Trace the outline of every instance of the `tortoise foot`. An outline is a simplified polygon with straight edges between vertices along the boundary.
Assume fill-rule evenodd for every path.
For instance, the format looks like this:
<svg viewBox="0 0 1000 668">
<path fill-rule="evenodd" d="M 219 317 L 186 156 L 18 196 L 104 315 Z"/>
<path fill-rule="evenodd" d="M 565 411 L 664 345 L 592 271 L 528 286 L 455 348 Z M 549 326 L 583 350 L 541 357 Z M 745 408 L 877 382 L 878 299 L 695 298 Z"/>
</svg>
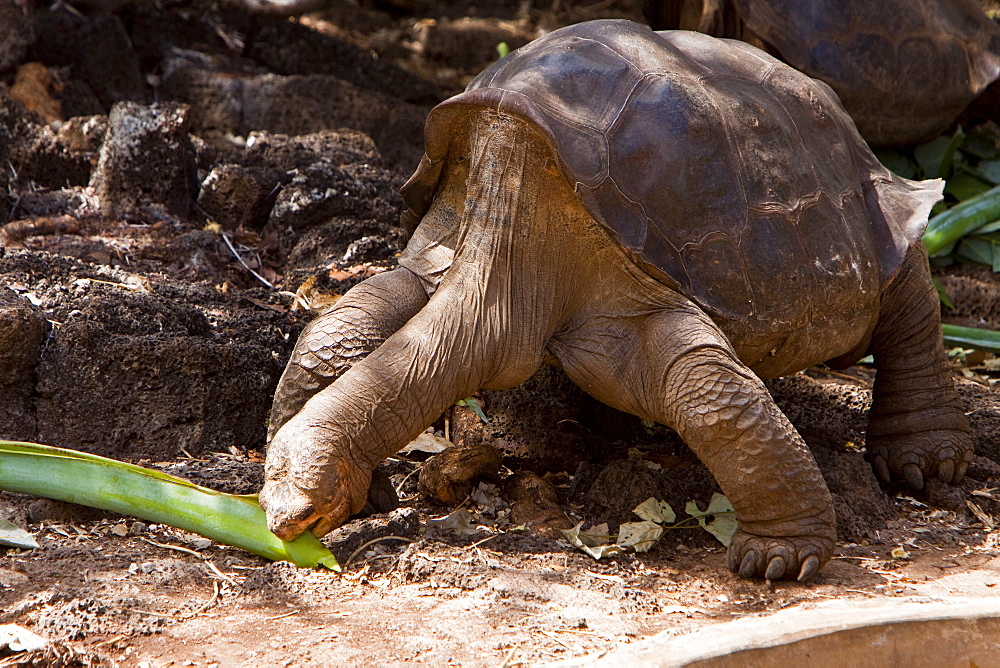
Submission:
<svg viewBox="0 0 1000 668">
<path fill-rule="evenodd" d="M 472 489 L 473 480 L 477 478 L 495 476 L 499 471 L 502 461 L 502 455 L 497 449 L 485 444 L 474 443 L 449 448 L 435 455 L 425 462 L 418 477 L 418 489 L 423 494 L 441 505 L 450 506 L 459 504 Z"/>
<path fill-rule="evenodd" d="M 351 515 L 349 519 L 361 519 L 372 515 L 389 513 L 399 507 L 399 498 L 395 488 L 387 475 L 381 469 L 377 469 L 373 472 L 367 495 L 367 499 L 364 507 L 358 512 Z"/>
<path fill-rule="evenodd" d="M 821 536 L 773 537 L 759 536 L 737 530 L 728 549 L 727 564 L 731 570 L 746 578 L 764 578 L 768 580 L 791 579 L 805 581 L 813 577 L 824 564 L 831 558 L 834 547 L 834 539 Z"/>
<path fill-rule="evenodd" d="M 873 467 L 879 478 L 887 483 L 895 479 L 904 479 L 913 489 L 922 489 L 926 478 L 935 477 L 948 484 L 959 484 L 974 456 L 970 433 L 959 430 L 936 430 L 908 436 L 897 436 L 891 440 L 876 440 L 868 445 Z"/>
</svg>

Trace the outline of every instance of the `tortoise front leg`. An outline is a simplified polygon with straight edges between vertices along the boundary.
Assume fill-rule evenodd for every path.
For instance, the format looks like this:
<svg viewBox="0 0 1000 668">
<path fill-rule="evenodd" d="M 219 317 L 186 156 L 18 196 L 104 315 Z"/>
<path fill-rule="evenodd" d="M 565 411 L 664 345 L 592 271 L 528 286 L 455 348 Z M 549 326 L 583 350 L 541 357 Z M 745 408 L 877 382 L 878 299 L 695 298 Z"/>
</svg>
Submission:
<svg viewBox="0 0 1000 668">
<path fill-rule="evenodd" d="M 689 303 L 677 309 L 633 318 L 617 318 L 614 330 L 597 318 L 597 326 L 584 322 L 580 328 L 550 342 L 549 348 L 575 382 L 605 404 L 668 425 L 676 431 L 711 471 L 735 509 L 739 527 L 728 550 L 728 567 L 745 577 L 809 579 L 832 556 L 836 535 L 832 498 L 806 444 L 774 403 L 762 382 L 736 356 L 725 336 L 705 314 Z"/>
<path fill-rule="evenodd" d="M 930 278 L 926 254 L 921 244 L 916 244 L 910 251 L 899 272 L 883 296 L 879 319 L 870 347 L 877 369 L 866 441 L 875 471 L 883 481 L 888 482 L 893 478 L 904 478 L 912 488 L 921 489 L 927 476 L 934 476 L 947 483 L 959 484 L 973 458 L 973 448 L 969 425 L 956 392 L 941 337 L 939 300 Z"/>
<path fill-rule="evenodd" d="M 307 401 L 342 375 L 355 363 L 364 358 L 404 325 L 427 304 L 428 297 L 419 278 L 407 268 L 400 267 L 391 271 L 373 276 L 353 287 L 329 310 L 312 320 L 301 333 L 277 387 L 270 415 L 267 439 L 269 443 L 281 427 L 304 406 Z"/>
</svg>

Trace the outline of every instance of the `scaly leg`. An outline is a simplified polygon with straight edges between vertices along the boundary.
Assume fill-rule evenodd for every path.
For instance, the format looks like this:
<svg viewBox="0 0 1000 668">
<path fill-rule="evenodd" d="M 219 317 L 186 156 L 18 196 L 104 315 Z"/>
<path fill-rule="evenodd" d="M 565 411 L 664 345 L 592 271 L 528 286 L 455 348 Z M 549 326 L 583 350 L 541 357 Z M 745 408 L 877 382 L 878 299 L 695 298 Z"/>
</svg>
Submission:
<svg viewBox="0 0 1000 668">
<path fill-rule="evenodd" d="M 428 297 L 418 277 L 406 268 L 401 267 L 391 271 L 373 276 L 353 287 L 333 307 L 310 322 L 302 332 L 279 382 L 270 414 L 268 442 L 287 421 L 300 410 L 310 398 L 340 377 L 355 363 L 371 353 L 426 305 Z"/>
<path fill-rule="evenodd" d="M 883 297 L 880 316 L 870 347 L 877 370 L 866 440 L 874 469 L 881 479 L 887 482 L 894 478 L 904 478 L 912 488 L 921 489 L 927 476 L 935 476 L 947 483 L 960 483 L 973 457 L 973 446 L 968 423 L 955 390 L 941 337 L 939 301 L 929 275 L 928 263 L 922 246 L 918 244 L 911 249 L 902 267 Z"/>
<path fill-rule="evenodd" d="M 574 381 L 604 403 L 674 428 L 711 471 L 735 509 L 739 527 L 728 550 L 728 567 L 745 577 L 809 579 L 832 556 L 836 535 L 832 498 L 806 444 L 774 403 L 762 382 L 737 358 L 723 332 L 695 306 L 677 295 L 675 308 L 627 318 L 620 315 L 586 320 L 551 341 L 548 347 Z"/>
</svg>

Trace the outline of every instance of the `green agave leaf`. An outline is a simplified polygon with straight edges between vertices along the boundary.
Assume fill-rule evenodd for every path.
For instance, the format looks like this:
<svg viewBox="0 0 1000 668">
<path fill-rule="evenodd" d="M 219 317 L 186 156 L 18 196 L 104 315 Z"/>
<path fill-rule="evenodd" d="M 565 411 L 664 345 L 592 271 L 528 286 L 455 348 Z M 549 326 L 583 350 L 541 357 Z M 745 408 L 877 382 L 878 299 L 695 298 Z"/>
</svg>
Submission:
<svg viewBox="0 0 1000 668">
<path fill-rule="evenodd" d="M 956 347 L 976 349 L 1000 354 L 1000 331 L 981 329 L 948 324 L 942 324 L 942 332 L 945 348 L 952 348 Z"/>
<path fill-rule="evenodd" d="M 290 542 L 282 541 L 268 530 L 265 516 L 254 495 L 230 495 L 199 486 L 175 476 L 100 456 L 34 443 L 0 441 L 0 489 L 76 503 L 137 517 L 187 530 L 226 544 L 238 547 L 272 560 L 288 560 L 300 566 L 321 566 L 340 571 L 333 554 L 309 532 Z"/>
<path fill-rule="evenodd" d="M 981 194 L 964 201 L 931 219 L 923 236 L 923 241 L 929 255 L 941 254 L 951 244 L 984 226 L 1000 219 L 1000 186 L 996 186 Z"/>
</svg>

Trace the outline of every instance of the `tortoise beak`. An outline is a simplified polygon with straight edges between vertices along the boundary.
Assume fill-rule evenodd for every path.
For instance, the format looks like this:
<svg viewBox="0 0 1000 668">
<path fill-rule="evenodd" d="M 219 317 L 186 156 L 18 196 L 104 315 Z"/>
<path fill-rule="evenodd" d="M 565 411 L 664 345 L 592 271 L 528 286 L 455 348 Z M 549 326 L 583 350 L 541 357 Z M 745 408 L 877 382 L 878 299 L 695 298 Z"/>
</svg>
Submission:
<svg viewBox="0 0 1000 668">
<path fill-rule="evenodd" d="M 310 501 L 289 484 L 268 482 L 263 487 L 259 496 L 260 505 L 265 511 L 267 518 L 269 530 L 284 541 L 292 541 L 320 520 L 321 516 Z"/>
</svg>

